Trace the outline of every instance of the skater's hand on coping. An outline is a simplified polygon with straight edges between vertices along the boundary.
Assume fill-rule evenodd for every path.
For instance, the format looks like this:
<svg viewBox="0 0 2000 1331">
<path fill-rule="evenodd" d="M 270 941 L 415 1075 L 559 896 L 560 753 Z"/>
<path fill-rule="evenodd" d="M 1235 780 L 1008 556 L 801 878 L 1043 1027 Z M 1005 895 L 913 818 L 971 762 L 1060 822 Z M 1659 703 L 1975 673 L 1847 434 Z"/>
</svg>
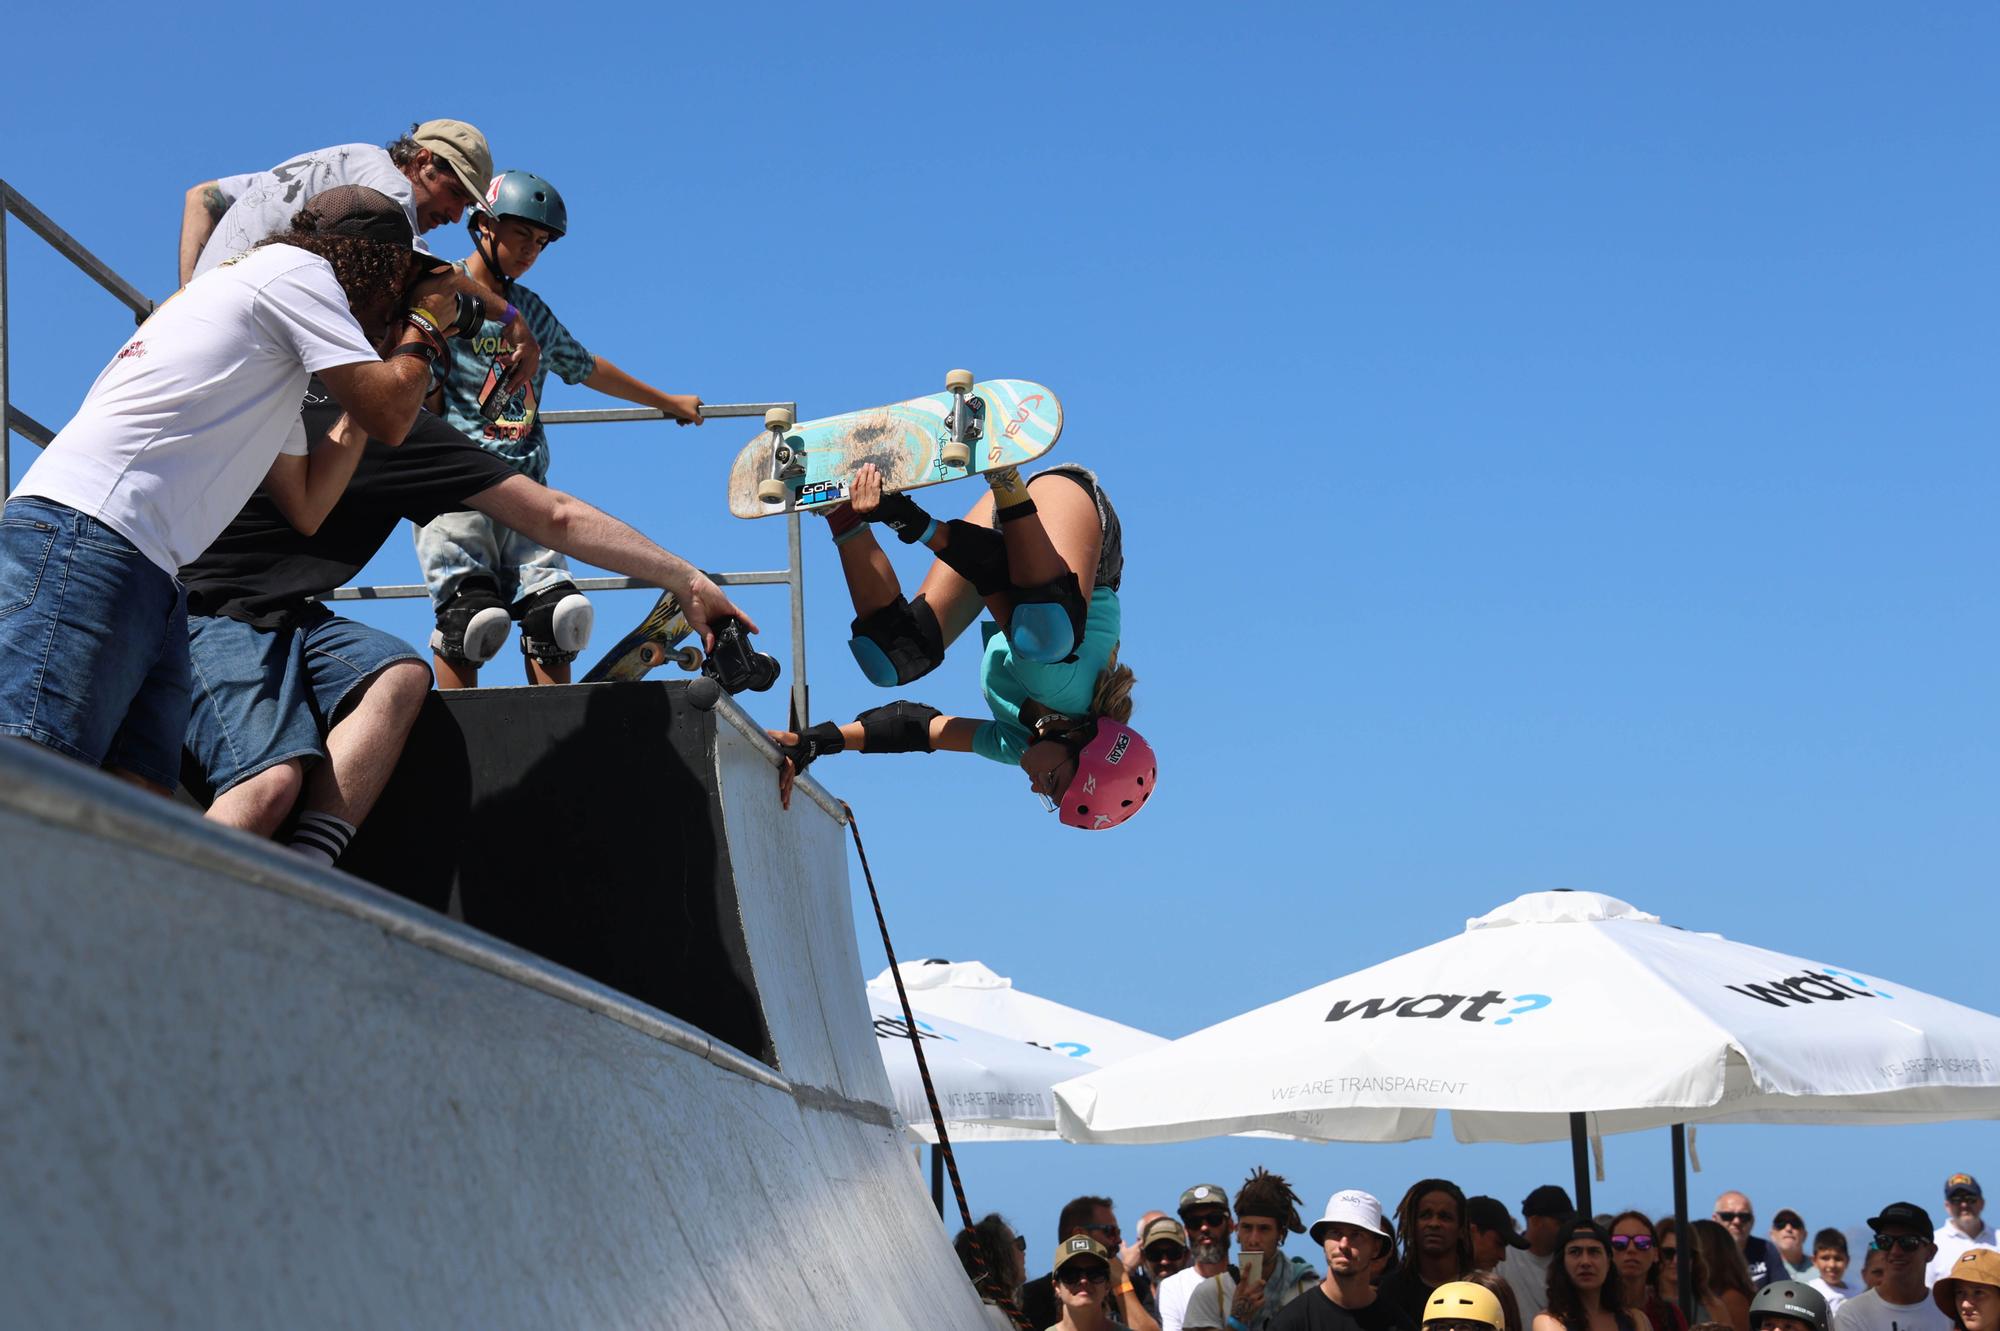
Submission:
<svg viewBox="0 0 2000 1331">
<path fill-rule="evenodd" d="M 704 418 L 701 412 L 702 400 L 698 395 L 690 394 L 674 395 L 663 395 L 663 411 L 680 426 L 704 424 Z"/>
<path fill-rule="evenodd" d="M 734 604 L 706 574 L 694 570 L 686 588 L 673 588 L 692 631 L 701 639 L 705 650 L 713 651 L 714 637 L 711 625 L 716 618 L 732 616 L 741 621 L 747 631 L 754 633 L 759 631 L 754 620 Z"/>
<path fill-rule="evenodd" d="M 788 810 L 793 787 L 798 774 L 796 765 L 790 756 L 782 757 L 779 767 L 779 791 L 782 808 Z M 792 747 L 798 743 L 798 735 L 793 731 L 767 730 L 767 734 L 783 749 Z"/>
</svg>

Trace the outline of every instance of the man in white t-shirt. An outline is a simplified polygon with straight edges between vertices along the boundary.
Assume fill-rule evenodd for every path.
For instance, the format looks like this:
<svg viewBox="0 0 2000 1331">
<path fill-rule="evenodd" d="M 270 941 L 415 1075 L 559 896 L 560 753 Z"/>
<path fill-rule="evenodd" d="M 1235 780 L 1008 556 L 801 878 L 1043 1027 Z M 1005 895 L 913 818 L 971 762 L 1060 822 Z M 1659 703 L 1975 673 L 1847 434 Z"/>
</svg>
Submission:
<svg viewBox="0 0 2000 1331">
<path fill-rule="evenodd" d="M 1910 1202 L 1896 1202 L 1866 1222 L 1875 1235 L 1871 1247 L 1885 1256 L 1885 1273 L 1879 1285 L 1844 1301 L 1835 1315 L 1834 1331 L 1952 1331 L 1953 1323 L 1930 1298 L 1925 1269 L 1936 1251 L 1931 1218 L 1924 1209 Z"/>
<path fill-rule="evenodd" d="M 1218 1184 L 1198 1184 L 1184 1191 L 1177 1207 L 1188 1238 L 1190 1261 L 1186 1267 L 1158 1284 L 1156 1294 L 1162 1331 L 1182 1331 L 1186 1310 L 1193 1291 L 1202 1281 L 1230 1275 L 1230 1237 L 1235 1228 L 1226 1191 Z"/>
<path fill-rule="evenodd" d="M 1556 1185 L 1543 1185 L 1534 1189 L 1522 1202 L 1523 1235 L 1527 1241 L 1527 1248 L 1509 1248 L 1497 1269 L 1498 1274 L 1506 1279 L 1516 1298 L 1524 1326 L 1530 1324 L 1536 1315 L 1546 1309 L 1548 1272 L 1562 1227 L 1575 1212 L 1567 1191 Z"/>
<path fill-rule="evenodd" d="M 183 284 L 289 226 L 293 215 L 322 191 L 342 185 L 358 185 L 384 193 L 401 204 L 413 232 L 419 236 L 444 223 L 456 223 L 488 193 L 493 173 L 491 152 L 483 133 L 466 122 L 439 118 L 419 124 L 384 148 L 362 143 L 338 145 L 301 154 L 266 171 L 229 176 L 196 184 L 187 191 L 180 236 L 180 275 Z M 501 324 L 506 345 L 516 348 L 508 383 L 510 391 L 530 381 L 541 357 L 539 344 L 521 313 L 502 296 L 457 273 L 448 280 L 452 287 L 481 300 Z"/>
<path fill-rule="evenodd" d="M 23 737 L 167 794 L 176 785 L 190 705 L 188 630 L 178 568 L 207 547 L 262 483 L 324 497 L 346 483 L 310 459 L 299 406 L 310 376 L 318 374 L 358 430 L 398 443 L 413 424 L 449 328 L 484 315 L 470 300 L 462 309 L 435 279 L 410 286 L 418 261 L 406 216 L 394 200 L 369 189 L 344 187 L 324 192 L 298 214 L 293 231 L 198 279 L 155 310 L 98 376 L 78 411 L 28 470 L 0 513 L 0 735 Z M 407 298 L 421 299 L 388 362 L 379 358 L 363 318 L 384 338 Z"/>
<path fill-rule="evenodd" d="M 1965 1173 L 1953 1173 L 1945 1182 L 1945 1201 L 1949 1219 L 1933 1236 L 1939 1250 L 1927 1270 L 1927 1280 L 1933 1285 L 1942 1279 L 1963 1253 L 1974 1248 L 2000 1248 L 2000 1234 L 1983 1220 L 1983 1191 L 1975 1177 Z"/>
</svg>

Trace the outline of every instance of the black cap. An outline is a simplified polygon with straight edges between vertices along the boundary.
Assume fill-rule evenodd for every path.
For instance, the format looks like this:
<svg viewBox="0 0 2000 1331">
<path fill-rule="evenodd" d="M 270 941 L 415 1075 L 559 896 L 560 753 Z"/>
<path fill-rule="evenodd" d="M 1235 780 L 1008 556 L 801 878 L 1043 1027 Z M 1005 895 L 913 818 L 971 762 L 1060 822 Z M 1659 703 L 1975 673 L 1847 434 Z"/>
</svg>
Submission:
<svg viewBox="0 0 2000 1331">
<path fill-rule="evenodd" d="M 1565 1219 L 1576 1213 L 1568 1193 L 1557 1185 L 1542 1185 L 1531 1191 L 1522 1203 L 1522 1216 L 1527 1217 L 1543 1216 Z"/>
<path fill-rule="evenodd" d="M 1884 1207 L 1881 1213 L 1871 1218 L 1866 1222 L 1871 1230 L 1878 1233 L 1886 1227 L 1895 1226 L 1912 1229 L 1923 1235 L 1929 1235 L 1935 1233 L 1935 1228 L 1927 1211 L 1915 1203 L 1900 1201 Z"/>
<path fill-rule="evenodd" d="M 1797 1211 L 1787 1208 L 1782 1208 L 1775 1213 L 1772 1218 L 1772 1224 L 1774 1228 L 1790 1226 L 1804 1230 L 1806 1227 L 1803 1219 Z"/>
<path fill-rule="evenodd" d="M 1531 1245 L 1519 1234 L 1512 1216 L 1500 1201 L 1488 1196 L 1477 1196 L 1467 1199 L 1466 1218 L 1468 1223 L 1482 1230 L 1497 1232 L 1507 1247 L 1525 1250 Z"/>
<path fill-rule="evenodd" d="M 363 186 L 340 184 L 314 195 L 296 216 L 294 226 L 311 234 L 348 236 L 367 240 L 414 253 L 428 272 L 450 266 L 420 247 L 404 207 L 385 193 Z"/>
<path fill-rule="evenodd" d="M 1588 1214 L 1575 1214 L 1569 1218 L 1560 1231 L 1557 1240 L 1557 1252 L 1562 1251 L 1571 1241 L 1580 1236 L 1594 1238 L 1604 1247 L 1607 1257 L 1612 1251 L 1612 1237 L 1607 1228 Z"/>
</svg>

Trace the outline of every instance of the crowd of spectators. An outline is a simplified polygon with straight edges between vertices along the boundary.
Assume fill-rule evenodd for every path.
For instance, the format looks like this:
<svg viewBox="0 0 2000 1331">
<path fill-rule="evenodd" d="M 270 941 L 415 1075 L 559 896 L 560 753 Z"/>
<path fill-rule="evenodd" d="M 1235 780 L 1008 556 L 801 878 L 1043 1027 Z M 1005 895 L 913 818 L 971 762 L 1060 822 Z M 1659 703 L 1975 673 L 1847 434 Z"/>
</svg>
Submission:
<svg viewBox="0 0 2000 1331">
<path fill-rule="evenodd" d="M 1845 1230 L 1829 1225 L 1812 1232 L 1798 1210 L 1780 1208 L 1762 1236 L 1750 1197 L 1728 1190 L 1682 1233 L 1671 1215 L 1578 1213 L 1562 1186 L 1540 1185 L 1521 1200 L 1519 1219 L 1497 1198 L 1470 1195 L 1446 1178 L 1419 1179 L 1392 1208 L 1360 1189 L 1336 1190 L 1310 1225 L 1300 1216 L 1301 1199 L 1286 1179 L 1259 1168 L 1232 1195 L 1217 1183 L 1196 1184 L 1181 1193 L 1174 1214 L 1148 1210 L 1128 1241 L 1110 1197 L 1080 1196 L 1061 1208 L 1049 1273 L 1027 1277 L 1027 1241 L 996 1213 L 958 1236 L 957 1251 L 983 1297 L 1010 1310 L 1026 1331 L 1746 1331 L 2000 1331 L 2000 1236 L 1983 1220 L 1984 1194 L 1974 1176 L 1954 1173 L 1944 1182 L 1944 1223 L 1916 1202 L 1893 1201 L 1865 1219 L 1869 1243 L 1857 1270 Z M 1302 1233 L 1318 1251 L 1310 1256 L 1285 1253 L 1287 1238 Z"/>
</svg>

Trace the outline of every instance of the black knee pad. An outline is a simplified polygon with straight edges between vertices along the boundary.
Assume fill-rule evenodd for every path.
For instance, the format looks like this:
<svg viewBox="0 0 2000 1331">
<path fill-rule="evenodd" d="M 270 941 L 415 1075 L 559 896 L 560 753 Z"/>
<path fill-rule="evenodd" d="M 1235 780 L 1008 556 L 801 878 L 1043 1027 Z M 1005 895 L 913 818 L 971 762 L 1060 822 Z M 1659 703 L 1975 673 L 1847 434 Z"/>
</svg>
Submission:
<svg viewBox="0 0 2000 1331">
<path fill-rule="evenodd" d="M 1004 539 L 998 531 L 954 518 L 946 524 L 947 542 L 944 551 L 938 555 L 938 559 L 970 582 L 982 597 L 998 594 L 1010 585 Z"/>
<path fill-rule="evenodd" d="M 894 687 L 914 681 L 929 673 L 943 658 L 944 646 L 940 626 L 925 597 L 920 594 L 912 604 L 899 595 L 893 602 L 870 615 L 853 620 L 850 649 L 867 679 L 880 687 Z"/>
<path fill-rule="evenodd" d="M 449 601 L 436 612 L 436 626 L 430 640 L 431 649 L 441 658 L 456 665 L 476 667 L 491 659 L 504 642 L 512 620 L 496 583 L 483 575 L 464 579 Z"/>
<path fill-rule="evenodd" d="M 588 643 L 594 623 L 594 607 L 570 582 L 556 584 L 522 599 L 514 609 L 521 626 L 520 647 L 524 656 L 546 665 L 558 665 L 570 663 Z"/>
<path fill-rule="evenodd" d="M 1080 581 L 1075 573 L 1066 571 L 1060 578 L 1035 587 L 1016 588 L 1007 638 L 1014 651 L 1029 661 L 1044 664 L 1076 661 L 1076 649 L 1083 639 L 1089 607 L 1081 592 Z"/>
</svg>

